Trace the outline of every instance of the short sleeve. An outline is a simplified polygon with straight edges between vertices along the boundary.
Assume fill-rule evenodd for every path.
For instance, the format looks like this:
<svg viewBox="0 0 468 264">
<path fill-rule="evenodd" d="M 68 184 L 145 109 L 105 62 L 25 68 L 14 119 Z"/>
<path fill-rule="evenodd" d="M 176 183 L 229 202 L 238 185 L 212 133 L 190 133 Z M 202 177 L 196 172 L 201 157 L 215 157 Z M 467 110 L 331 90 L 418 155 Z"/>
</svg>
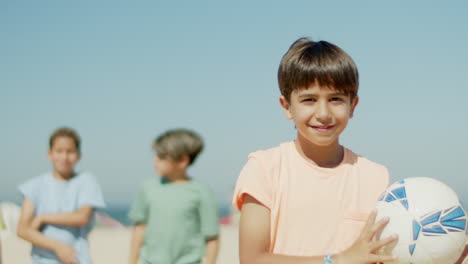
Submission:
<svg viewBox="0 0 468 264">
<path fill-rule="evenodd" d="M 381 177 L 373 177 L 378 180 L 377 181 L 373 187 L 373 188 L 377 190 L 377 192 L 378 196 L 388 188 L 390 184 L 390 174 L 387 168 L 383 166 L 380 166 L 380 173 L 376 173 L 375 175 L 379 175 Z"/>
<path fill-rule="evenodd" d="M 148 203 L 146 198 L 146 194 L 144 186 L 139 190 L 139 191 L 134 201 L 133 202 L 129 212 L 128 217 L 132 222 L 137 223 L 146 223 L 148 220 Z"/>
<path fill-rule="evenodd" d="M 94 208 L 104 208 L 105 204 L 101 188 L 97 180 L 94 175 L 90 174 L 85 174 L 83 178 L 82 186 L 80 194 L 78 200 L 78 207 L 86 206 L 90 206 Z"/>
<path fill-rule="evenodd" d="M 31 179 L 22 184 L 18 186 L 18 188 L 20 192 L 23 196 L 23 198 L 26 198 L 36 205 L 38 204 L 39 194 L 41 184 L 40 183 L 40 178 L 36 177 L 36 178 Z"/>
<path fill-rule="evenodd" d="M 247 194 L 253 197 L 267 208 L 271 208 L 272 202 L 272 178 L 270 174 L 260 161 L 260 160 L 251 154 L 246 164 L 241 171 L 237 181 L 234 193 L 233 200 L 233 204 L 237 209 L 241 210 L 242 208 L 244 195 Z"/>
<path fill-rule="evenodd" d="M 205 238 L 217 236 L 219 233 L 219 223 L 218 206 L 217 201 L 214 194 L 212 190 L 207 187 L 199 193 L 201 193 L 200 205 L 199 210 L 200 215 L 201 231 Z"/>
</svg>

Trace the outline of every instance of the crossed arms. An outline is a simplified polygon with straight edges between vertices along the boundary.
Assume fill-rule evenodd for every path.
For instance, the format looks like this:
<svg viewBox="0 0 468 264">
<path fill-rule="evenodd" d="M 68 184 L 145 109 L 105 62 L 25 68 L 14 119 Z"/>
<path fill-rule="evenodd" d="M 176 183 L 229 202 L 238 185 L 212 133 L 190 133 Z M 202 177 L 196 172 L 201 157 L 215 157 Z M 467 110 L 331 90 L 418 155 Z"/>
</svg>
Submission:
<svg viewBox="0 0 468 264">
<path fill-rule="evenodd" d="M 89 206 L 84 206 L 72 212 L 34 215 L 34 204 L 29 199 L 25 198 L 22 205 L 20 218 L 18 224 L 17 235 L 23 239 L 32 243 L 33 245 L 53 251 L 63 263 L 68 264 L 78 263 L 77 262 L 75 250 L 69 245 L 60 241 L 52 239 L 42 234 L 39 230 L 40 227 L 45 224 L 49 224 L 65 226 L 86 226 L 88 223 L 93 213 L 93 208 Z"/>
</svg>

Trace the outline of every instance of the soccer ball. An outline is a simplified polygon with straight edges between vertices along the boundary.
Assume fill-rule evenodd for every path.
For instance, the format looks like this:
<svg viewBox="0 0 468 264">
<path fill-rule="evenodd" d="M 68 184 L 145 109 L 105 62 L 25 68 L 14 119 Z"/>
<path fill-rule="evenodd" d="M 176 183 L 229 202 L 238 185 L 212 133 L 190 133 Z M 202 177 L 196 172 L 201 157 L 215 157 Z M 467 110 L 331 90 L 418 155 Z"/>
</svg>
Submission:
<svg viewBox="0 0 468 264">
<path fill-rule="evenodd" d="M 381 235 L 381 240 L 396 233 L 399 237 L 398 243 L 388 246 L 385 250 L 389 252 L 393 249 L 393 254 L 398 257 L 398 261 L 392 262 L 392 264 L 452 264 L 458 259 L 466 244 L 467 215 L 456 194 L 452 189 L 443 183 L 433 178 L 408 178 L 392 184 L 380 197 L 376 206 L 377 210 L 377 220 L 387 216 L 391 219 Z"/>
</svg>

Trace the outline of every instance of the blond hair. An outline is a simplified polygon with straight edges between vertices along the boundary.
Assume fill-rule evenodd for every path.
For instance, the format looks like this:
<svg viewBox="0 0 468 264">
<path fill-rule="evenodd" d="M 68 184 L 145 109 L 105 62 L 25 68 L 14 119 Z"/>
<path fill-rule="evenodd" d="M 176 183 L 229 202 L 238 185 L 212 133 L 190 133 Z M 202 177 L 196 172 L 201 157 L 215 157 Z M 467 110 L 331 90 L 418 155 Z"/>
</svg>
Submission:
<svg viewBox="0 0 468 264">
<path fill-rule="evenodd" d="M 195 132 L 187 129 L 174 129 L 165 132 L 156 138 L 153 143 L 153 148 L 159 158 L 169 158 L 175 160 L 179 160 L 185 156 L 190 158 L 189 165 L 192 164 L 203 149 L 203 141 L 201 137 Z"/>
</svg>

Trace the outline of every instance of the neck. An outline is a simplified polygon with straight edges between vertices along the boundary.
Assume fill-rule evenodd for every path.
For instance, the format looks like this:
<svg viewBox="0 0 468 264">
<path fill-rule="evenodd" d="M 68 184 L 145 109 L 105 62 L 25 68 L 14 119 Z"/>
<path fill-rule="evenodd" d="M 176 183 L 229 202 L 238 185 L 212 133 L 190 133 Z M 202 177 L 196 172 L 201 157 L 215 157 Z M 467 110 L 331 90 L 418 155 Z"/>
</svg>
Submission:
<svg viewBox="0 0 468 264">
<path fill-rule="evenodd" d="M 342 161 L 344 157 L 344 150 L 342 146 L 337 142 L 331 145 L 326 146 L 322 146 L 314 145 L 305 139 L 299 137 L 295 142 L 296 148 L 301 156 L 302 156 L 311 163 L 320 167 L 329 168 L 333 168 L 339 165 Z"/>
<path fill-rule="evenodd" d="M 170 175 L 166 175 L 164 176 L 169 182 L 174 183 L 184 183 L 190 181 L 190 179 L 186 173 L 185 171 L 181 173 L 178 173 Z"/>
<path fill-rule="evenodd" d="M 74 174 L 73 170 L 71 173 L 67 174 L 62 174 L 59 172 L 54 170 L 53 172 L 53 176 L 54 178 L 59 180 L 64 181 L 71 179 L 74 175 Z"/>
</svg>

